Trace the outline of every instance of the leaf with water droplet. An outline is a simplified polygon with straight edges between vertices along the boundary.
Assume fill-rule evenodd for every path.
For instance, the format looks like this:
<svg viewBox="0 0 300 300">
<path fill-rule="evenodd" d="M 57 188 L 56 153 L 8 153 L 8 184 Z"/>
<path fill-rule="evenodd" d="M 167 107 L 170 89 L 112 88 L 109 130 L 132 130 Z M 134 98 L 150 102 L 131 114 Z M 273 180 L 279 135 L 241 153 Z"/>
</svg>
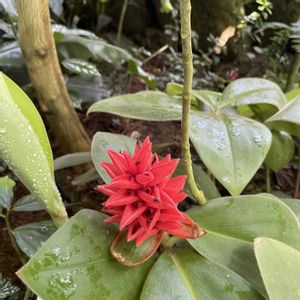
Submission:
<svg viewBox="0 0 300 300">
<path fill-rule="evenodd" d="M 255 239 L 254 246 L 255 254 L 264 283 L 270 299 L 288 299 L 292 300 L 296 299 L 300 299 L 300 252 L 288 245 L 279 241 L 269 238 L 264 238 L 263 237 Z"/>
<path fill-rule="evenodd" d="M 191 121 L 190 138 L 197 152 L 205 164 L 212 173 L 232 195 L 236 195 L 240 194 L 256 172 L 264 160 L 271 144 L 271 134 L 268 128 L 259 122 L 235 114 L 225 113 L 191 112 Z"/>
<path fill-rule="evenodd" d="M 253 240 L 257 237 L 262 236 L 274 238 L 284 242 L 300 250 L 300 232 L 299 221 L 294 213 L 281 200 L 270 194 L 261 194 L 257 195 L 249 195 L 234 197 L 227 197 L 211 200 L 204 206 L 190 211 L 189 214 L 199 225 L 207 231 L 207 234 L 200 239 L 192 240 L 188 242 L 202 255 L 210 260 L 224 265 L 246 279 L 255 288 L 261 293 L 265 295 L 266 293 L 263 283 L 261 279 L 255 258 L 253 248 Z"/>
<path fill-rule="evenodd" d="M 7 176 L 3 177 L 0 177 L 0 207 L 7 209 L 10 207 L 11 202 L 13 198 L 13 189 L 15 185 L 15 182 Z"/>
</svg>

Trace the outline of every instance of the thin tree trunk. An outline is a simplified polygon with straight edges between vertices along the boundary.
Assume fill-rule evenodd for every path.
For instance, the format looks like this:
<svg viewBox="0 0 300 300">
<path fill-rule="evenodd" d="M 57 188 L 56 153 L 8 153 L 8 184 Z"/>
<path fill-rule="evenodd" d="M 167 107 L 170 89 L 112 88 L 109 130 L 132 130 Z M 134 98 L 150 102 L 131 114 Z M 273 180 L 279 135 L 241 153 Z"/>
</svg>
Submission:
<svg viewBox="0 0 300 300">
<path fill-rule="evenodd" d="M 64 153 L 88 151 L 90 147 L 90 140 L 81 123 L 77 115 L 75 110 L 72 106 L 60 67 L 55 46 L 51 25 L 48 0 L 18 0 L 18 8 L 19 16 L 18 23 L 20 44 L 31 81 L 37 95 L 41 110 L 43 112 L 50 127 L 58 141 Z"/>
</svg>

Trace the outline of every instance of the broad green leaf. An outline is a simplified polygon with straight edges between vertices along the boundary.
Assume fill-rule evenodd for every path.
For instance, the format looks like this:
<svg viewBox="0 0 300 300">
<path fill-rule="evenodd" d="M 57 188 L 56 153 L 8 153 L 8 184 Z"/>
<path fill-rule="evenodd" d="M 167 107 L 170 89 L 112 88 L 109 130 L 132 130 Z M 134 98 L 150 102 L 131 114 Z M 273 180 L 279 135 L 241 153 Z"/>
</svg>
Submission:
<svg viewBox="0 0 300 300">
<path fill-rule="evenodd" d="M 265 122 L 282 121 L 293 123 L 299 125 L 300 123 L 300 96 L 299 96 L 295 98 L 287 104 L 279 111 L 274 115 Z"/>
<path fill-rule="evenodd" d="M 56 171 L 62 169 L 75 166 L 86 163 L 87 163 L 93 160 L 92 159 L 90 152 L 80 152 L 76 153 L 73 153 L 65 155 L 62 156 L 55 159 L 54 164 L 54 168 Z"/>
<path fill-rule="evenodd" d="M 115 114 L 124 117 L 132 118 L 151 121 L 162 121 L 181 120 L 181 110 L 182 108 L 181 101 L 164 93 L 156 91 L 143 91 L 136 93 L 117 96 L 100 101 L 94 104 L 89 108 L 88 113 L 97 112 L 102 112 Z"/>
<path fill-rule="evenodd" d="M 4 66 L 8 67 L 21 67 L 24 65 L 24 61 L 23 61 L 21 49 L 18 42 L 16 41 L 12 41 L 14 42 L 8 42 L 3 44 L 0 48 L 0 64 L 3 68 Z"/>
<path fill-rule="evenodd" d="M 1 0 L 0 4 L 3 8 L 5 13 L 7 13 L 8 14 L 10 18 L 16 18 L 18 15 L 16 4 L 16 0 Z"/>
<path fill-rule="evenodd" d="M 127 136 L 123 135 L 104 132 L 97 132 L 94 136 L 92 141 L 91 152 L 93 162 L 96 169 L 104 181 L 107 183 L 111 181 L 110 176 L 106 172 L 100 165 L 101 162 L 110 161 L 110 159 L 107 153 L 107 149 L 112 149 L 118 152 L 122 150 L 126 150 L 131 154 L 133 154 L 136 144 L 136 140 Z"/>
<path fill-rule="evenodd" d="M 55 33 L 53 34 L 58 33 L 64 38 L 65 36 L 70 37 L 79 37 L 79 36 L 92 39 L 99 39 L 97 35 L 94 33 L 90 31 L 82 29 L 74 28 L 69 28 L 66 26 L 59 24 L 52 24 L 52 31 Z"/>
<path fill-rule="evenodd" d="M 32 195 L 28 195 L 21 198 L 14 204 L 13 211 L 23 212 L 24 211 L 32 211 L 30 212 L 44 210 L 44 208 L 36 197 Z"/>
<path fill-rule="evenodd" d="M 290 101 L 294 99 L 296 97 L 300 95 L 300 88 L 296 88 L 298 89 L 295 89 L 285 94 L 286 97 L 288 101 Z"/>
<path fill-rule="evenodd" d="M 49 5 L 53 13 L 57 16 L 62 17 L 63 15 L 63 1 L 65 0 L 49 0 Z"/>
<path fill-rule="evenodd" d="M 221 196 L 217 188 L 210 178 L 202 169 L 199 165 L 193 164 L 193 171 L 195 180 L 198 187 L 204 192 L 205 196 L 208 200 L 217 198 L 221 197 Z M 182 163 L 182 161 L 180 161 L 177 168 L 174 173 L 173 175 L 174 177 L 180 175 L 186 175 L 184 167 Z M 193 197 L 188 186 L 187 181 L 185 184 L 184 190 L 188 195 L 189 197 L 193 199 Z"/>
<path fill-rule="evenodd" d="M 0 177 L 0 207 L 7 209 L 10 207 L 11 202 L 13 198 L 13 189 L 15 185 L 15 182 L 7 176 L 3 177 Z"/>
<path fill-rule="evenodd" d="M 300 299 L 300 252 L 290 246 L 276 240 L 268 238 L 261 238 L 256 238 L 254 245 L 255 253 L 258 264 L 266 289 L 271 300 L 281 300 L 283 299 L 290 300 Z"/>
<path fill-rule="evenodd" d="M 92 58 L 98 60 L 103 60 L 109 63 L 120 64 L 133 59 L 131 54 L 125 50 L 116 46 L 112 45 L 101 39 L 91 39 L 84 37 L 71 37 L 65 36 L 65 38 L 57 43 L 57 48 L 59 55 L 61 59 L 73 58 L 77 58 L 87 60 Z"/>
<path fill-rule="evenodd" d="M 51 220 L 42 221 L 35 223 L 28 224 L 17 227 L 12 232 L 20 249 L 29 257 L 32 257 L 45 241 L 55 232 L 56 228 Z"/>
<path fill-rule="evenodd" d="M 42 202 L 50 214 L 54 216 L 58 214 L 66 215 L 62 201 L 53 179 L 53 163 L 51 150 L 44 126 L 40 116 L 28 97 L 23 92 L 20 88 L 3 74 L 1 72 L 0 77 L 0 156 L 30 191 L 33 194 Z"/>
<path fill-rule="evenodd" d="M 121 264 L 112 257 L 109 251 L 110 245 L 115 235 L 118 231 L 116 227 L 111 224 L 103 222 L 105 215 L 96 211 L 88 210 L 82 210 L 61 228 L 55 232 L 53 236 L 43 245 L 32 259 L 21 269 L 17 273 L 23 282 L 37 295 L 43 299 L 52 300 L 79 299 L 105 299 L 132 300 L 139 299 L 139 295 L 148 272 L 153 264 L 153 259 L 150 260 L 143 264 L 136 267 L 128 267 Z"/>
<path fill-rule="evenodd" d="M 205 164 L 212 173 L 232 195 L 236 195 L 240 194 L 256 172 L 264 160 L 269 150 L 271 143 L 271 134 L 267 127 L 256 121 L 234 114 L 219 114 L 200 112 L 192 112 L 191 118 L 190 138 L 196 150 Z"/>
<path fill-rule="evenodd" d="M 156 83 L 154 78 L 152 74 L 146 72 L 142 67 L 142 62 L 139 61 L 135 59 L 133 59 L 128 61 L 128 69 L 131 73 L 133 75 L 138 77 L 139 78 L 143 79 L 149 89 L 154 90 L 156 86 Z"/>
<path fill-rule="evenodd" d="M 0 72 L 0 88 L 3 99 L 2 101 L 9 102 L 16 107 L 19 111 L 27 120 L 31 129 L 28 128 L 29 131 L 33 130 L 33 131 L 36 136 L 37 140 L 40 144 L 48 161 L 49 167 L 51 172 L 53 173 L 53 159 L 51 147 L 49 141 L 45 127 L 41 118 L 37 110 L 32 102 L 19 86 L 18 86 L 9 78 L 4 74 Z M 3 107 L 3 119 L 4 124 L 5 124 L 11 120 L 5 119 L 13 112 L 6 111 L 7 115 L 5 113 L 5 107 Z M 20 124 L 20 132 L 22 129 L 25 124 Z M 0 128 L 3 126 L 4 129 L 6 125 L 1 125 L 1 120 L 0 123 Z M 29 133 L 27 133 L 28 137 L 30 143 L 30 138 Z M 24 134 L 26 135 L 25 130 L 24 128 Z"/>
<path fill-rule="evenodd" d="M 221 98 L 221 93 L 216 92 L 208 90 L 192 90 L 192 106 L 193 104 L 197 107 L 197 102 L 196 104 L 194 99 L 195 99 L 207 105 L 211 108 L 215 108 L 217 105 L 218 100 Z M 171 82 L 172 83 L 168 83 L 166 89 L 166 93 L 171 96 L 174 96 L 182 94 L 183 88 L 183 86 L 179 84 Z"/>
<path fill-rule="evenodd" d="M 253 240 L 259 236 L 263 236 L 278 239 L 300 250 L 300 234 L 299 221 L 290 209 L 280 200 L 274 196 L 266 194 L 252 195 L 233 197 L 227 197 L 211 200 L 203 207 L 191 210 L 189 214 L 201 227 L 207 231 L 207 234 L 199 239 L 193 240 L 189 240 L 189 243 L 201 254 L 210 260 L 224 265 L 244 278 L 251 283 L 253 287 L 263 294 L 265 294 L 265 289 L 258 270 L 253 249 Z"/>
<path fill-rule="evenodd" d="M 248 300 L 263 299 L 245 280 L 235 273 L 225 267 L 210 261 L 191 251 L 185 250 L 174 252 L 166 252 L 161 255 L 150 271 L 142 291 L 140 300 L 171 300 L 175 299 L 196 300 L 229 299 L 227 300 L 240 299 Z"/>
<path fill-rule="evenodd" d="M 288 198 L 281 198 L 281 202 L 282 200 L 294 213 L 297 217 L 300 222 L 300 199 Z"/>
<path fill-rule="evenodd" d="M 73 76 L 68 78 L 67 82 L 66 82 L 69 94 L 70 94 L 73 104 L 75 108 L 81 109 L 82 103 L 91 102 L 95 102 L 110 95 L 110 92 L 106 90 L 103 86 L 102 82 L 102 78 L 98 76 L 91 77 L 81 76 Z"/>
<path fill-rule="evenodd" d="M 285 105 L 287 101 L 280 87 L 275 83 L 265 79 L 257 78 L 244 78 L 233 81 L 229 84 L 225 89 L 222 96 L 221 105 L 223 107 L 228 105 L 232 105 L 237 106 L 242 105 L 257 104 L 264 103 L 273 105 L 279 109 Z"/>
<path fill-rule="evenodd" d="M 288 164 L 292 159 L 294 155 L 294 143 L 292 137 L 285 132 L 272 131 L 272 143 L 269 151 L 267 156 L 265 160 L 266 165 L 272 170 L 276 172 L 277 171 Z"/>
<path fill-rule="evenodd" d="M 80 75 L 85 76 L 91 77 L 92 76 L 101 76 L 95 64 L 92 63 L 85 60 L 80 59 L 76 58 L 68 58 L 62 61 L 62 63 L 63 67 L 69 71 L 69 72 Z"/>
<path fill-rule="evenodd" d="M 97 179 L 99 178 L 99 175 L 96 169 L 95 168 L 91 168 L 90 170 L 73 179 L 72 181 L 72 185 L 81 185 Z"/>
<path fill-rule="evenodd" d="M 221 97 L 221 93 L 216 92 L 208 90 L 192 90 L 192 94 L 199 100 L 207 105 L 212 108 L 214 108 L 218 106 L 218 102 Z"/>
</svg>

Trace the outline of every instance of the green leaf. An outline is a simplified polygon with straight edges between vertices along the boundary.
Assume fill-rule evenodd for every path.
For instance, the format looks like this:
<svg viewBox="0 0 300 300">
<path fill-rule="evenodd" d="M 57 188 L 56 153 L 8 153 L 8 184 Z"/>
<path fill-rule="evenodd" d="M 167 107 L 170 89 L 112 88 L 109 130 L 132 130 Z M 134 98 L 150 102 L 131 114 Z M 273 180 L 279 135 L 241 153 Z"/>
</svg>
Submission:
<svg viewBox="0 0 300 300">
<path fill-rule="evenodd" d="M 103 86 L 102 82 L 102 78 L 98 76 L 92 77 L 76 76 L 68 78 L 67 82 L 66 82 L 69 94 L 70 94 L 73 104 L 75 108 L 81 109 L 82 103 L 99 101 L 99 100 L 108 96 L 108 92 Z"/>
<path fill-rule="evenodd" d="M 82 185 L 91 181 L 95 180 L 99 178 L 99 175 L 96 169 L 95 168 L 91 168 L 90 170 L 73 179 L 72 181 L 72 185 Z"/>
<path fill-rule="evenodd" d="M 4 74 L 0 72 L 0 84 L 2 97 L 4 97 L 6 102 L 10 101 L 12 105 L 13 104 L 18 108 L 24 117 L 25 117 L 31 128 L 29 131 L 33 130 L 35 135 L 39 142 L 48 161 L 49 167 L 51 172 L 54 173 L 53 168 L 53 159 L 52 152 L 50 144 L 45 127 L 41 118 L 37 110 L 32 102 L 19 86 L 14 83 L 11 79 Z M 4 124 L 8 121 L 5 117 L 5 114 L 3 110 Z M 23 129 L 24 124 L 20 124 L 20 129 Z M 31 134 L 27 133 L 29 140 Z M 4 126 L 0 124 L 0 128 L 3 126 L 5 129 L 5 124 Z M 13 113 L 8 111 L 7 111 L 7 113 Z"/>
<path fill-rule="evenodd" d="M 267 127 L 256 121 L 234 114 L 219 114 L 200 112 L 192 112 L 191 118 L 190 138 L 195 148 L 202 160 L 212 173 L 232 195 L 236 195 L 240 194 L 256 172 L 264 160 L 269 150 L 271 143 L 271 134 Z"/>
<path fill-rule="evenodd" d="M 24 184 L 30 192 L 42 201 L 50 214 L 54 216 L 59 212 L 61 216 L 65 213 L 63 204 L 53 178 L 53 162 L 51 150 L 45 129 L 40 116 L 31 101 L 21 89 L 12 81 L 1 72 L 0 80 L 0 156 Z"/>
<path fill-rule="evenodd" d="M 136 267 L 130 267 L 124 266 L 115 260 L 111 255 L 109 251 L 110 244 L 118 231 L 115 225 L 102 222 L 106 216 L 96 211 L 88 210 L 82 210 L 63 226 L 63 227 L 56 231 L 52 237 L 42 246 L 36 254 L 17 274 L 26 285 L 37 295 L 43 299 L 51 300 L 66 299 L 138 299 L 146 276 L 153 263 L 152 259 L 143 264 Z"/>
<path fill-rule="evenodd" d="M 100 165 L 101 162 L 110 161 L 110 159 L 107 153 L 107 149 L 112 149 L 118 152 L 122 150 L 126 150 L 131 154 L 133 154 L 136 144 L 136 140 L 127 136 L 118 134 L 114 134 L 105 132 L 97 132 L 94 136 L 92 141 L 91 150 L 92 159 L 95 167 L 98 172 L 104 181 L 107 183 L 111 181 L 110 176 L 106 172 Z"/>
<path fill-rule="evenodd" d="M 256 238 L 254 245 L 255 253 L 258 264 L 266 289 L 271 300 L 282 300 L 280 299 L 292 300 L 300 298 L 300 252 L 293 248 L 283 243 L 273 239 L 265 238 Z"/>
<path fill-rule="evenodd" d="M 11 202 L 13 198 L 13 189 L 15 185 L 15 182 L 7 176 L 3 177 L 0 177 L 0 207 L 7 209 L 9 209 Z"/>
<path fill-rule="evenodd" d="M 263 236 L 278 239 L 300 250 L 300 236 L 299 221 L 293 213 L 284 203 L 274 196 L 266 194 L 259 195 L 251 195 L 235 197 L 228 197 L 211 200 L 203 207 L 191 210 L 189 214 L 201 227 L 207 231 L 207 234 L 199 239 L 193 240 L 189 240 L 189 243 L 201 254 L 210 260 L 224 265 L 244 278 L 251 283 L 253 287 L 263 294 L 265 294 L 265 290 L 257 266 L 253 249 L 253 240 L 259 236 Z"/>
<path fill-rule="evenodd" d="M 51 220 L 46 220 L 48 221 L 43 221 L 35 223 L 28 224 L 17 227 L 12 232 L 20 249 L 29 257 L 32 257 L 45 241 L 55 232 L 56 228 Z"/>
<path fill-rule="evenodd" d="M 282 121 L 293 123 L 299 125 L 300 123 L 300 97 L 296 97 L 295 99 L 291 101 L 287 104 L 279 111 L 274 115 L 265 122 Z"/>
<path fill-rule="evenodd" d="M 230 300 L 237 299 L 263 299 L 245 280 L 235 273 L 225 267 L 210 261 L 193 252 L 187 250 L 173 252 L 166 252 L 161 255 L 151 270 L 144 285 L 140 300 L 167 300 L 178 299 L 195 300 L 199 299 L 203 300 L 222 299 L 226 299 Z"/>
<path fill-rule="evenodd" d="M 295 89 L 285 94 L 286 97 L 288 101 L 290 101 L 294 99 L 296 97 L 300 95 L 300 88 L 296 88 L 298 89 Z"/>
<path fill-rule="evenodd" d="M 258 104 L 262 103 L 271 104 L 279 109 L 285 105 L 287 101 L 280 87 L 275 83 L 265 79 L 257 78 L 244 78 L 233 81 L 229 84 L 225 89 L 222 96 L 221 106 L 223 107 L 229 105 L 239 106 L 240 105 Z"/>
<path fill-rule="evenodd" d="M 52 30 L 54 33 L 59 33 L 62 38 L 67 37 L 79 37 L 79 36 L 92 39 L 99 39 L 97 35 L 94 33 L 90 31 L 81 29 L 73 28 L 69 28 L 63 25 L 59 24 L 52 24 Z"/>
<path fill-rule="evenodd" d="M 90 152 L 80 152 L 76 153 L 73 153 L 65 155 L 62 156 L 55 159 L 54 164 L 54 168 L 56 171 L 59 170 L 66 168 L 75 166 L 86 163 L 87 163 L 93 160 L 92 159 Z"/>
<path fill-rule="evenodd" d="M 53 13 L 57 16 L 62 17 L 63 15 L 63 0 L 49 0 L 49 5 Z"/>
<path fill-rule="evenodd" d="M 282 200 L 294 213 L 297 217 L 300 222 L 300 201 L 299 199 L 289 198 L 281 198 L 281 202 Z"/>
<path fill-rule="evenodd" d="M 76 58 L 68 58 L 62 61 L 62 63 L 63 67 L 72 73 L 84 76 L 92 77 L 93 76 L 101 76 L 95 64 L 88 62 L 88 61 Z"/>
<path fill-rule="evenodd" d="M 181 110 L 182 108 L 181 101 L 164 93 L 156 91 L 143 91 L 136 93 L 117 96 L 100 101 L 94 104 L 89 108 L 88 113 L 97 112 L 103 112 L 115 114 L 124 117 L 132 118 L 151 121 L 162 121 L 181 120 Z"/>
<path fill-rule="evenodd" d="M 24 211 L 32 211 L 30 212 L 44 210 L 44 208 L 35 196 L 31 195 L 28 195 L 21 198 L 14 204 L 13 211 L 23 212 Z"/>
<path fill-rule="evenodd" d="M 266 165 L 272 170 L 276 172 L 277 171 L 288 164 L 293 158 L 294 154 L 294 143 L 292 137 L 285 132 L 272 131 L 272 143 L 269 151 L 267 156 L 265 160 Z"/>
<path fill-rule="evenodd" d="M 198 187 L 204 192 L 205 196 L 208 200 L 217 198 L 221 197 L 221 196 L 217 188 L 210 178 L 202 169 L 199 165 L 193 164 L 193 171 L 195 180 Z M 173 177 L 180 175 L 186 175 L 184 167 L 182 163 L 182 161 L 180 161 L 177 168 L 174 173 Z M 190 198 L 194 199 L 186 181 L 184 189 L 184 192 L 187 193 Z"/>
<path fill-rule="evenodd" d="M 117 64 L 121 64 L 125 62 L 133 59 L 132 55 L 124 49 L 114 46 L 101 39 L 91 39 L 84 37 L 72 37 L 65 36 L 65 38 L 57 43 L 57 48 L 59 55 L 62 60 L 69 58 L 77 58 L 87 60 L 92 58 L 98 60 L 103 60 L 109 63 Z"/>
<path fill-rule="evenodd" d="M 12 41 L 14 42 L 8 42 L 1 45 L 0 50 L 0 63 L 2 67 L 21 67 L 24 65 L 24 61 L 23 61 L 21 49 L 18 42 L 16 41 Z"/>
<path fill-rule="evenodd" d="M 217 104 L 222 94 L 220 93 L 208 90 L 192 90 L 192 105 L 193 105 L 197 106 L 195 102 L 193 99 L 194 98 L 203 103 L 207 105 L 211 108 L 213 108 L 217 107 Z M 168 82 L 166 89 L 166 93 L 171 96 L 181 95 L 183 91 L 183 86 L 179 84 L 171 82 L 169 84 Z"/>
</svg>

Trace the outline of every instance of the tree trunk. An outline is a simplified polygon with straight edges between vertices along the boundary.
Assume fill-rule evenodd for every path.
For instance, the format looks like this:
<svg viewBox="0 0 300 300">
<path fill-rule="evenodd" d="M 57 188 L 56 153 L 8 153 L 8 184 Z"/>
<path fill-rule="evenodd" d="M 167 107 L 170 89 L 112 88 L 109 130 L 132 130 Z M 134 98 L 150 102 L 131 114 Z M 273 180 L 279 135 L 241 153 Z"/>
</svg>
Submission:
<svg viewBox="0 0 300 300">
<path fill-rule="evenodd" d="M 18 0 L 18 8 L 19 16 L 18 23 L 20 44 L 31 81 L 37 95 L 41 110 L 43 112 L 50 127 L 58 141 L 64 153 L 87 151 L 90 149 L 90 140 L 81 123 L 71 103 L 59 64 L 52 31 L 49 9 L 48 0 Z"/>
</svg>

